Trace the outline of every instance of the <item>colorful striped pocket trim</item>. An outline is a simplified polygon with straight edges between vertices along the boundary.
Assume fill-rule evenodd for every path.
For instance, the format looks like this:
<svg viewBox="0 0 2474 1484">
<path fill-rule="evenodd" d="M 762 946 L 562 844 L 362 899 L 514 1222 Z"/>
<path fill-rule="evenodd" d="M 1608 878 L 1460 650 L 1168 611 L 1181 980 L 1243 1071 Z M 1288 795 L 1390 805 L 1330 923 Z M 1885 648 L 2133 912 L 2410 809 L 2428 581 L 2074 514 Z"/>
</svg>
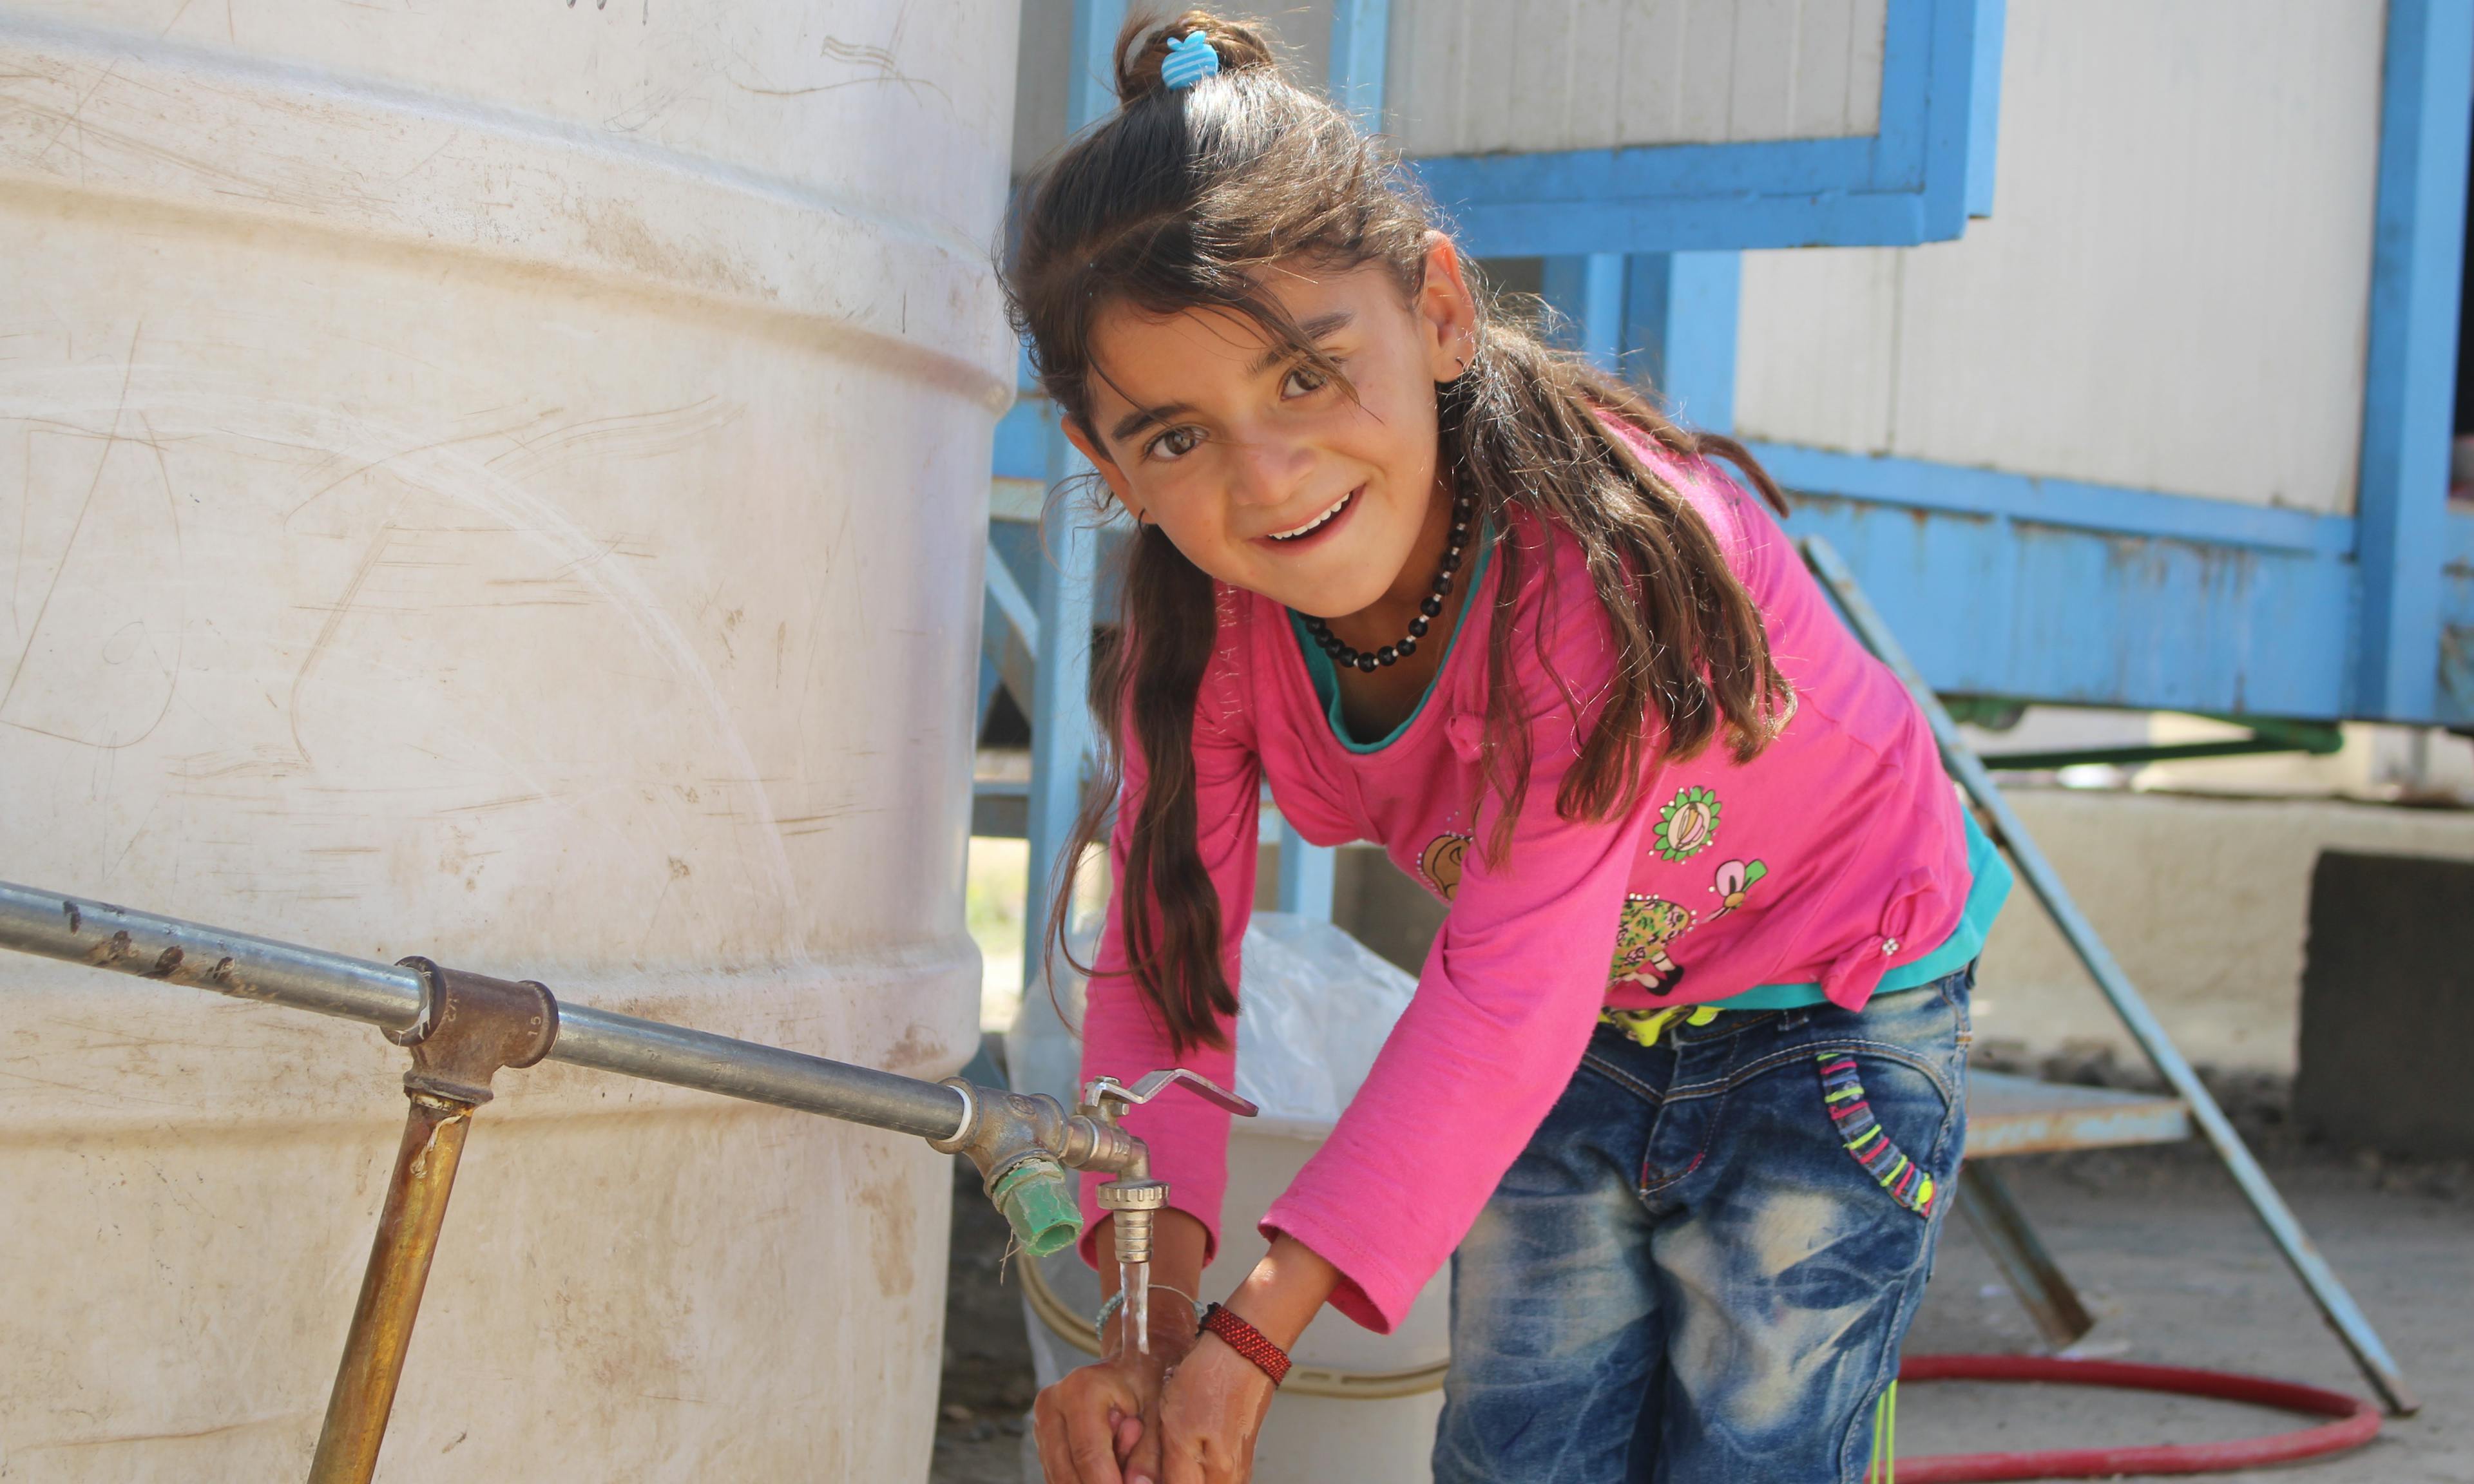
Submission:
<svg viewBox="0 0 2474 1484">
<path fill-rule="evenodd" d="M 1890 1138 L 1872 1114 L 1854 1057 L 1842 1052 L 1823 1052 L 1817 1057 L 1825 1105 L 1846 1150 L 1898 1203 L 1921 1216 L 1931 1216 L 1939 1191 L 1935 1181 Z"/>
</svg>

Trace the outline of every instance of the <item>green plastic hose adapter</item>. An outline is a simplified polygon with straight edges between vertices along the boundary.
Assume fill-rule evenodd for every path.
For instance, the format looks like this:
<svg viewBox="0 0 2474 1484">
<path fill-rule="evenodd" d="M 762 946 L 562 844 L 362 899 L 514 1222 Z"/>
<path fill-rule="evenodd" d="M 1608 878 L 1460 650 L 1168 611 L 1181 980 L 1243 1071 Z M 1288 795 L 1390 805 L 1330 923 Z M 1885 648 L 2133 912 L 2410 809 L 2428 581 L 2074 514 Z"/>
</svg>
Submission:
<svg viewBox="0 0 2474 1484">
<path fill-rule="evenodd" d="M 1033 1257 L 1045 1256 L 1072 1244 L 1079 1234 L 1082 1224 L 1068 1173 L 1055 1161 L 1034 1159 L 1025 1161 L 1007 1173 L 992 1190 L 991 1198 L 1009 1223 L 1020 1247 Z"/>
</svg>

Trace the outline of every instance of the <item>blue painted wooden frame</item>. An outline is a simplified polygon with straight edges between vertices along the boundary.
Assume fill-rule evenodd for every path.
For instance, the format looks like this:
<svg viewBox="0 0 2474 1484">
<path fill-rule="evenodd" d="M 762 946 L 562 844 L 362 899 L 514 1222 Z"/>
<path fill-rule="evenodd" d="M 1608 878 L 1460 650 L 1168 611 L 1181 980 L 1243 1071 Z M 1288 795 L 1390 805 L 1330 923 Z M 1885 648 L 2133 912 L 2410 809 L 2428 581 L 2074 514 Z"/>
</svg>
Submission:
<svg viewBox="0 0 2474 1484">
<path fill-rule="evenodd" d="M 2356 662 L 2360 709 L 2367 715 L 2419 718 L 2434 714 L 2440 676 L 2442 540 L 2458 354 L 2459 307 L 2465 228 L 2469 116 L 2474 114 L 2474 7 L 2462 0 L 2391 0 L 2389 10 L 2371 296 L 2359 485 L 2359 556 L 2364 584 Z"/>
<path fill-rule="evenodd" d="M 1758 442 L 1750 449 L 1791 493 L 1795 533 L 1824 535 L 1845 556 L 1937 689 L 2102 706 L 2329 720 L 2372 717 L 2474 729 L 2474 510 L 2441 510 L 2427 557 L 2437 574 L 2437 636 L 2429 705 L 2417 712 L 2371 711 L 2362 697 L 2357 667 L 2359 616 L 2369 591 L 2355 519 L 2137 490 Z"/>
<path fill-rule="evenodd" d="M 1968 217 L 1991 211 L 2003 13 L 2002 0 L 1888 0 L 1879 132 L 1858 137 L 1430 157 L 1415 162 L 1425 187 L 1449 217 L 1466 251 L 1484 257 L 1826 246 L 1905 245 L 1958 237 Z"/>
<path fill-rule="evenodd" d="M 2348 654 L 2357 586 L 2353 520 L 2195 497 L 1758 443 L 1751 450 L 1793 495 L 1792 531 L 1826 536 L 1846 558 L 1937 689 L 2093 705 L 2327 719 L 2347 715 Z"/>
</svg>

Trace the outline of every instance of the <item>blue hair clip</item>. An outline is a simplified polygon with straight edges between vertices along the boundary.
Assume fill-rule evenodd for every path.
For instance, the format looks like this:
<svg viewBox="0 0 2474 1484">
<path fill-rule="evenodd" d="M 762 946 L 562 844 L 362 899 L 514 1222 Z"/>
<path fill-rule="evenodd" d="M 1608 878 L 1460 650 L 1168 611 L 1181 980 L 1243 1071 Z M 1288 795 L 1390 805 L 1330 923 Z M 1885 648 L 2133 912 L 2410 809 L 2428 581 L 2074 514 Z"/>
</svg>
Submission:
<svg viewBox="0 0 2474 1484">
<path fill-rule="evenodd" d="M 1221 69 L 1218 54 L 1202 32 L 1198 31 L 1169 43 L 1161 73 L 1164 84 L 1171 90 L 1183 90 L 1205 78 L 1218 75 Z"/>
</svg>

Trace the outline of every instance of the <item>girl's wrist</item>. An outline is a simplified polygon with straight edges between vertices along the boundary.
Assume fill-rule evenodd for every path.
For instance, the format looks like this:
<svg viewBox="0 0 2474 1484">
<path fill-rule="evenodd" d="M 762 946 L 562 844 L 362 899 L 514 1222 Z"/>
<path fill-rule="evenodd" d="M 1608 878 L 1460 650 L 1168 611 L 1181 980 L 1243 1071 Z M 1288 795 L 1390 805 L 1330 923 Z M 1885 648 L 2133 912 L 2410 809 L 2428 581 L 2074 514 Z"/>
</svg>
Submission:
<svg viewBox="0 0 2474 1484">
<path fill-rule="evenodd" d="M 1201 1334 L 1198 1310 L 1174 1298 L 1162 1304 L 1155 1294 L 1150 1316 L 1149 1350 L 1152 1362 L 1173 1362 L 1191 1350 Z M 1142 1359 L 1142 1352 L 1135 1349 L 1126 1314 L 1120 1306 L 1105 1316 L 1098 1331 L 1104 1360 L 1114 1363 Z"/>
<path fill-rule="evenodd" d="M 1266 1377 L 1272 1387 L 1279 1387 L 1292 1368 L 1293 1360 L 1286 1348 L 1279 1345 L 1223 1304 L 1209 1306 L 1200 1326 L 1204 1335 L 1216 1340 Z"/>
<path fill-rule="evenodd" d="M 1225 1307 L 1283 1351 L 1291 1351 L 1340 1282 L 1340 1271 L 1302 1243 L 1284 1234 L 1275 1238 L 1270 1250 L 1225 1303 Z"/>
</svg>

